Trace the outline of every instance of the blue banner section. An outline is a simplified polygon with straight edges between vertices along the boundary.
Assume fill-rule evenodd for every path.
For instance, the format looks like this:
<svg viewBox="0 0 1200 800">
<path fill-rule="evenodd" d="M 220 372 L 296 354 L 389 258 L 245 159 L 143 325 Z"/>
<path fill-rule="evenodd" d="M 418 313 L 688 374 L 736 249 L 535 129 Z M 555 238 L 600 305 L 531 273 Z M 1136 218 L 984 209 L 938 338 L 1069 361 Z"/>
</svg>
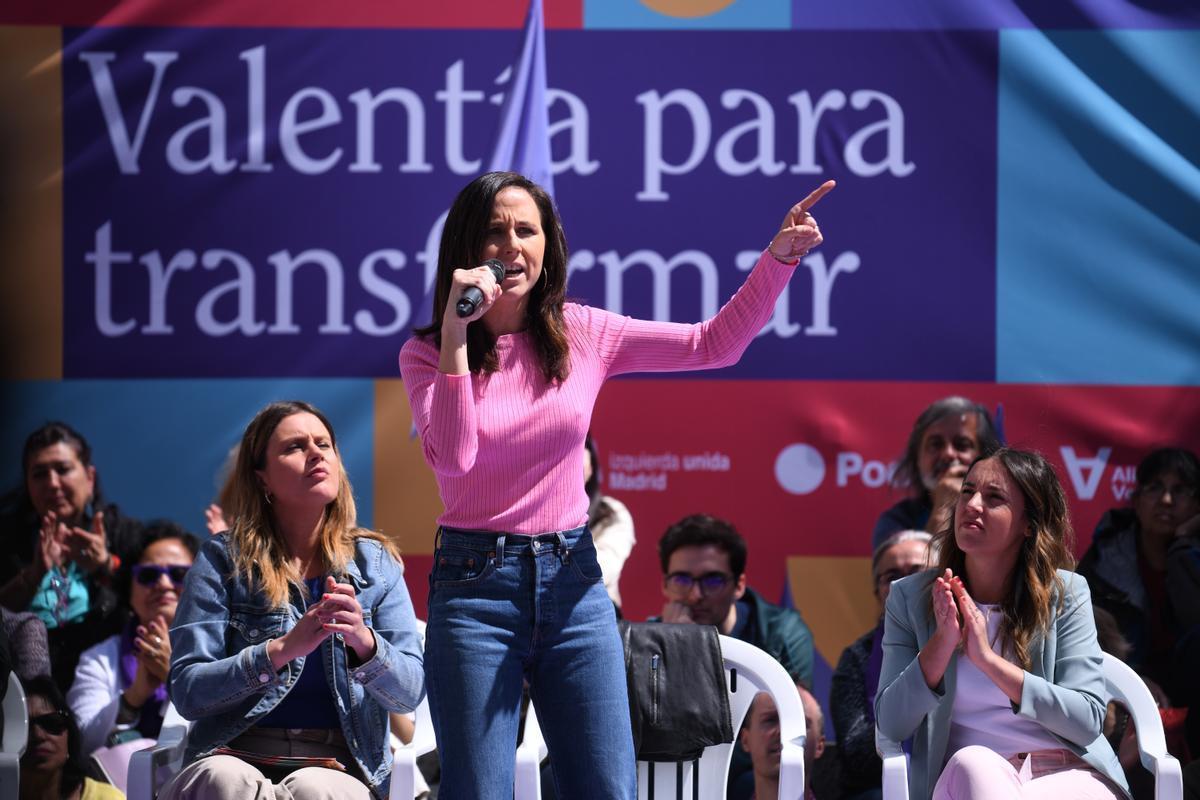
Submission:
<svg viewBox="0 0 1200 800">
<path fill-rule="evenodd" d="M 1006 382 L 1047 382 L 1150 385 L 1194 385 L 1200 382 L 1200 321 L 1195 310 L 1200 307 L 1200 143 L 1195 134 L 1200 107 L 1200 32 L 1160 31 L 1060 32 L 1016 31 L 1002 33 L 999 134 L 998 299 L 997 378 Z"/>
<path fill-rule="evenodd" d="M 216 499 L 224 479 L 225 467 L 247 424 L 258 410 L 273 400 L 303 399 L 322 410 L 334 426 L 341 455 L 354 487 L 360 525 L 371 527 L 373 516 L 373 473 L 374 447 L 373 382 L 349 380 L 244 380 L 114 381 L 11 382 L 5 386 L 6 423 L 0 435 L 0 453 L 6 454 L 0 472 L 6 488 L 22 485 L 20 455 L 26 436 L 48 420 L 64 420 L 90 441 L 102 493 L 129 515 L 146 520 L 160 517 L 174 519 L 196 534 L 205 534 L 204 509 Z"/>
<path fill-rule="evenodd" d="M 495 138 L 509 65 L 520 31 L 102 29 L 66 31 L 64 53 L 64 373 L 65 377 L 391 377 L 436 256 L 441 217 L 456 191 L 481 169 Z M 556 194 L 573 250 L 571 295 L 631 315 L 691 322 L 710 315 L 738 286 L 790 206 L 827 177 L 840 185 L 816 210 L 828 243 L 804 260 L 766 330 L 739 365 L 720 374 L 728 378 L 990 380 L 995 378 L 996 33 L 876 33 L 551 31 L 547 37 L 551 134 Z"/>
</svg>

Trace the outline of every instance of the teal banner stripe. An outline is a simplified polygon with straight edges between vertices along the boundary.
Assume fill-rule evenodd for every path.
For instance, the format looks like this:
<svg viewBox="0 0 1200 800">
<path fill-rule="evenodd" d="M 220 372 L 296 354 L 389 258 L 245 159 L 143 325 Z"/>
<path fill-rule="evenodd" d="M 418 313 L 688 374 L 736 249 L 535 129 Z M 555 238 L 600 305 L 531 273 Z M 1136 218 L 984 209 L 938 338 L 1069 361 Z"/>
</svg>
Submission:
<svg viewBox="0 0 1200 800">
<path fill-rule="evenodd" d="M 1200 32 L 1149 31 L 1066 32 L 1006 31 L 1001 35 L 998 125 L 997 313 L 997 381 L 1137 385 L 1200 385 L 1200 196 L 1200 140 L 1195 136 L 1200 110 Z"/>
<path fill-rule="evenodd" d="M 204 509 L 218 494 L 225 462 L 249 421 L 261 407 L 274 400 L 299 399 L 312 403 L 330 418 L 355 492 L 360 524 L 370 527 L 373 514 L 373 469 L 374 383 L 369 380 L 179 380 L 79 381 L 6 383 L 4 392 L 6 424 L 0 438 L 0 472 L 5 490 L 21 485 L 21 451 L 29 431 L 52 419 L 67 422 L 90 441 L 103 494 L 127 514 L 144 519 L 164 517 L 178 522 L 194 533 L 205 534 Z"/>
</svg>

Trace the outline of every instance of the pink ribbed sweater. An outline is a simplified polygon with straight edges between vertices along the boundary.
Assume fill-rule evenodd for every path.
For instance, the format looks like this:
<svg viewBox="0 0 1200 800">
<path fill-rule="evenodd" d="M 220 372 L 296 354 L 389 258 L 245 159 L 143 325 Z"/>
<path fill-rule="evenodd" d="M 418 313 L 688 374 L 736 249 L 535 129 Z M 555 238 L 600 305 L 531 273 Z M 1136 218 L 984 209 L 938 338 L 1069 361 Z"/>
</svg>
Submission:
<svg viewBox="0 0 1200 800">
<path fill-rule="evenodd" d="M 438 371 L 439 352 L 432 339 L 412 337 L 403 345 L 399 359 L 401 373 L 427 461 L 434 470 L 445 509 L 438 524 L 461 529 L 530 534 L 573 529 L 586 523 L 588 503 L 582 472 L 583 446 L 596 398 L 605 378 L 623 373 L 695 370 L 734 364 L 772 314 L 775 300 L 795 269 L 764 252 L 744 284 L 710 321 L 692 324 L 636 320 L 592 307 L 568 303 L 564 308 L 570 351 L 570 376 L 559 385 L 546 384 L 528 332 L 500 336 L 495 346 L 500 368 L 492 374 L 448 375 Z"/>
</svg>

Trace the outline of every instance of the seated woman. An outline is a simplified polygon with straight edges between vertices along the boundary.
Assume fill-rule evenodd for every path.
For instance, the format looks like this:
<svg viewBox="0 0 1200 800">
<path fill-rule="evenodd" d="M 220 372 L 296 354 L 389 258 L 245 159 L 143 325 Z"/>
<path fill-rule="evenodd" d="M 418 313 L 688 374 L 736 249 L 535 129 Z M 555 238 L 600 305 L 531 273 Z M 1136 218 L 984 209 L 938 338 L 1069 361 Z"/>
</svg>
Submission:
<svg viewBox="0 0 1200 800">
<path fill-rule="evenodd" d="M 184 770 L 163 789 L 162 798 L 238 799 L 269 794 L 274 781 L 294 794 L 303 792 L 362 799 L 388 796 L 392 758 L 388 746 L 388 712 L 410 712 L 419 703 L 423 690 L 422 650 L 395 546 L 379 534 L 356 527 L 353 496 L 328 419 L 308 403 L 290 401 L 271 404 L 258 413 L 244 432 L 233 477 L 229 512 L 233 528 L 206 541 L 188 575 L 171 631 L 170 697 L 182 716 L 195 721 L 188 736 Z"/>
<path fill-rule="evenodd" d="M 829 700 L 840 768 L 838 774 L 842 797 L 852 800 L 867 800 L 881 797 L 881 762 L 876 752 L 874 705 L 882 662 L 883 611 L 892 583 L 927 568 L 931 535 L 923 531 L 907 530 L 890 535 L 875 549 L 872 559 L 873 590 L 880 612 L 878 624 L 844 650 L 833 675 Z"/>
<path fill-rule="evenodd" d="M 47 627 L 53 677 L 62 689 L 71 686 L 80 652 L 120 630 L 124 615 L 111 584 L 115 572 L 141 528 L 136 522 L 123 518 L 115 505 L 103 502 L 89 443 L 77 432 L 62 422 L 51 422 L 32 432 L 26 440 L 22 460 L 24 483 L 5 497 L 0 512 L 0 551 L 0 604 L 12 611 L 33 611 Z"/>
<path fill-rule="evenodd" d="M 910 782 L 911 796 L 942 799 L 1043 797 L 1112 798 L 1128 796 L 1124 776 L 1111 747 L 1102 735 L 1106 692 L 1087 582 L 1070 572 L 1073 537 L 1063 490 L 1051 466 L 1038 454 L 1005 448 L 972 464 L 947 527 L 933 539 L 938 568 L 893 583 L 886 605 L 883 656 L 876 710 L 879 731 L 896 742 L 913 736 Z"/>
<path fill-rule="evenodd" d="M 1173 559 L 1168 556 L 1172 546 L 1200 534 L 1200 461 L 1193 452 L 1177 448 L 1164 448 L 1151 452 L 1137 467 L 1136 484 L 1131 497 L 1132 508 L 1109 510 L 1100 522 L 1077 571 L 1087 579 L 1095 603 L 1115 616 L 1122 635 L 1132 647 L 1127 660 L 1130 666 L 1165 690 L 1173 705 L 1187 705 L 1195 683 L 1196 664 L 1185 665 L 1176 651 L 1181 635 L 1187 632 L 1191 609 L 1173 604 L 1168 586 L 1168 565 Z"/>
<path fill-rule="evenodd" d="M 151 522 L 144 531 L 140 550 L 130 568 L 122 570 L 123 591 L 134 614 L 122 631 L 81 654 L 77 676 L 66 698 L 80 725 L 84 754 L 131 739 L 157 738 L 167 704 L 166 679 L 172 650 L 168 630 L 174 618 L 183 582 L 198 549 L 197 539 L 173 522 Z"/>
<path fill-rule="evenodd" d="M 26 749 L 20 761 L 20 800 L 124 800 L 124 795 L 113 786 L 86 777 L 80 742 L 80 731 L 61 692 L 49 676 L 40 676 L 24 682 L 29 720 L 29 736 Z"/>
</svg>

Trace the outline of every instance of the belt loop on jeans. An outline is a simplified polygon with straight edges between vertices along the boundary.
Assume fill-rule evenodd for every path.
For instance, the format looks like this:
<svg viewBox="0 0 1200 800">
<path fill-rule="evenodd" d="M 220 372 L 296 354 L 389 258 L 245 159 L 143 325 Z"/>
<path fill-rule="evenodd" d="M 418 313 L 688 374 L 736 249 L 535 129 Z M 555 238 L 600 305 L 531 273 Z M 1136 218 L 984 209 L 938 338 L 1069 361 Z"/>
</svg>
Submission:
<svg viewBox="0 0 1200 800">
<path fill-rule="evenodd" d="M 506 534 L 501 533 L 497 535 L 495 545 L 495 552 L 496 566 L 498 567 L 503 565 L 505 556 L 505 546 Z"/>
<path fill-rule="evenodd" d="M 435 537 L 433 545 L 434 552 L 440 547 L 440 541 L 442 537 L 444 529 L 440 526 L 438 526 L 435 532 Z"/>
<path fill-rule="evenodd" d="M 563 532 L 559 531 L 554 534 L 557 538 L 558 546 L 560 550 L 562 562 L 565 564 L 569 561 L 570 554 L 570 550 Z"/>
</svg>

